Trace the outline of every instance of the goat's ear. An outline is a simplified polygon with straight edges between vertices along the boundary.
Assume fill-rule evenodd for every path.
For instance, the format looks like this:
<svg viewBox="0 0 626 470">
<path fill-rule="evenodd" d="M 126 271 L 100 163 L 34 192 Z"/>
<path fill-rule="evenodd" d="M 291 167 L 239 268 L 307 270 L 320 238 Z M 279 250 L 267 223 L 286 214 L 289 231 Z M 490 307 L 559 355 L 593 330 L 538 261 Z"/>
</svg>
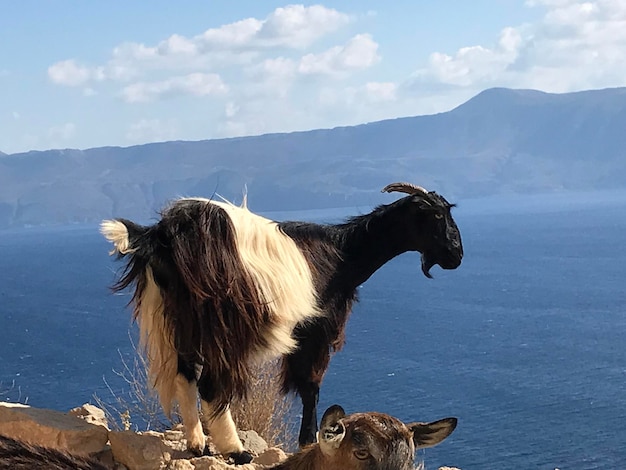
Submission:
<svg viewBox="0 0 626 470">
<path fill-rule="evenodd" d="M 457 419 L 452 417 L 428 423 L 411 423 L 406 425 L 413 433 L 413 439 L 416 449 L 423 448 L 432 447 L 438 444 L 447 438 L 455 429 L 457 425 Z"/>
<path fill-rule="evenodd" d="M 322 418 L 319 435 L 319 443 L 321 451 L 326 455 L 332 455 L 339 447 L 345 435 L 346 431 L 344 424 L 340 420 L 346 416 L 344 409 L 338 405 L 334 405 L 326 410 Z"/>
<path fill-rule="evenodd" d="M 413 203 L 421 210 L 425 211 L 432 210 L 436 210 L 436 207 L 422 195 L 416 195 L 414 196 L 413 197 Z"/>
</svg>

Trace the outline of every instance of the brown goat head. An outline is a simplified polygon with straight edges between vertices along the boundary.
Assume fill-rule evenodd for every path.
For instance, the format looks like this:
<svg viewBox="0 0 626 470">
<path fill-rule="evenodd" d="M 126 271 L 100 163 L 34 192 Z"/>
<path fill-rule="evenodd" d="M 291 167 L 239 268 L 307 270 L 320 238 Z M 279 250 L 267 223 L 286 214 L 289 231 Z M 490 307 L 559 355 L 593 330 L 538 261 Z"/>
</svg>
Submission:
<svg viewBox="0 0 626 470">
<path fill-rule="evenodd" d="M 447 418 L 429 423 L 414 422 L 406 424 L 398 419 L 383 413 L 372 412 L 347 415 L 340 405 L 332 405 L 324 414 L 321 424 L 318 444 L 314 444 L 298 453 L 276 468 L 283 470 L 413 470 L 416 449 L 434 446 L 446 439 L 456 428 L 457 418 Z"/>
</svg>

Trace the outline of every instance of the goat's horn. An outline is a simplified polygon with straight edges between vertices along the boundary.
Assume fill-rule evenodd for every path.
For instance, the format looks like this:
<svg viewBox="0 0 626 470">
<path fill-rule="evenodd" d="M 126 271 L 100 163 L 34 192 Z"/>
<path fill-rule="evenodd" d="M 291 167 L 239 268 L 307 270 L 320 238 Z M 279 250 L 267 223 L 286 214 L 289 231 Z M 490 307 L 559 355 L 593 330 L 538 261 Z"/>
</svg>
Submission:
<svg viewBox="0 0 626 470">
<path fill-rule="evenodd" d="M 420 193 L 428 194 L 428 191 L 424 188 L 420 186 L 415 185 L 411 183 L 402 182 L 394 183 L 385 186 L 380 192 L 395 192 L 393 191 L 409 194 L 411 195 L 422 192 Z"/>
</svg>

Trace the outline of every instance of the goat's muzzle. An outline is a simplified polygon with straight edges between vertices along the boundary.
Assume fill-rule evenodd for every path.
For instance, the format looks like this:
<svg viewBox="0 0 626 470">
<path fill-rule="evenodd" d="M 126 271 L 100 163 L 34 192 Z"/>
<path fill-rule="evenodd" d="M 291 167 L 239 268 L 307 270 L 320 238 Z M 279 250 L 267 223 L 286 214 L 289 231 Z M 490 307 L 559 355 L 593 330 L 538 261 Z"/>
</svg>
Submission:
<svg viewBox="0 0 626 470">
<path fill-rule="evenodd" d="M 432 262 L 429 258 L 425 253 L 422 253 L 421 258 L 421 268 L 424 275 L 428 278 L 432 279 L 434 277 L 430 274 L 430 270 L 436 263 Z"/>
<path fill-rule="evenodd" d="M 422 253 L 421 258 L 421 268 L 424 275 L 428 278 L 432 279 L 433 277 L 429 272 L 431 268 L 435 265 L 439 265 L 442 269 L 449 270 L 457 269 L 460 265 L 462 260 L 462 252 L 457 255 L 452 255 L 444 257 L 434 257 L 426 253 Z"/>
</svg>

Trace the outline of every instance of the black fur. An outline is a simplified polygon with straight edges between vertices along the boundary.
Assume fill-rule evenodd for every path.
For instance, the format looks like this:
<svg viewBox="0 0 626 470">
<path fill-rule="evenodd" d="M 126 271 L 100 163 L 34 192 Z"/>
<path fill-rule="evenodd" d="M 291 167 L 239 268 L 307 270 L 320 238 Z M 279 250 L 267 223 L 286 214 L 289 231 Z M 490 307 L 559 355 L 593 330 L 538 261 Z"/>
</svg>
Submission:
<svg viewBox="0 0 626 470">
<path fill-rule="evenodd" d="M 123 277 L 112 287 L 116 292 L 136 284 L 132 302 L 138 307 L 146 281 L 146 268 L 150 267 L 163 299 L 164 315 L 173 333 L 174 345 L 178 355 L 178 370 L 189 380 L 195 379 L 195 364 L 204 366 L 197 384 L 202 399 L 214 405 L 216 414 L 223 411 L 233 399 L 245 396 L 251 373 L 248 359 L 251 351 L 265 346 L 263 331 L 273 325 L 273 320 L 252 279 L 246 272 L 237 254 L 234 228 L 226 212 L 218 206 L 195 200 L 180 200 L 163 212 L 161 220 L 151 227 L 142 227 L 122 219 L 129 231 L 130 245 L 138 250 L 130 254 Z"/>
<path fill-rule="evenodd" d="M 261 300 L 254 282 L 244 268 L 236 249 L 235 228 L 224 209 L 202 200 L 178 200 L 162 213 L 161 221 L 147 228 L 119 218 L 128 229 L 132 253 L 124 255 L 128 260 L 124 274 L 113 288 L 118 291 L 135 284 L 133 300 L 136 310 L 146 283 L 146 269 L 151 269 L 164 301 L 164 313 L 178 353 L 178 370 L 190 380 L 194 378 L 196 363 L 204 366 L 197 384 L 202 398 L 216 405 L 216 412 L 223 411 L 233 398 L 245 395 L 250 373 L 248 359 L 252 351 L 263 347 L 265 329 L 273 325 L 269 309 Z M 450 212 L 452 205 L 435 192 L 408 195 L 391 204 L 378 207 L 369 214 L 354 217 L 342 224 L 326 225 L 301 222 L 284 222 L 277 224 L 280 230 L 295 241 L 311 267 L 319 308 L 324 315 L 297 325 L 293 333 L 298 342 L 298 349 L 284 358 L 282 369 L 283 391 L 296 391 L 303 401 L 303 417 L 299 438 L 301 446 L 314 441 L 317 430 L 317 406 L 320 386 L 332 353 L 341 349 L 345 341 L 345 328 L 353 303 L 357 300 L 356 289 L 387 261 L 407 251 L 419 251 L 422 255 L 422 271 L 430 278 L 429 270 L 435 263 L 446 269 L 458 268 L 463 255 L 460 234 Z"/>
<path fill-rule="evenodd" d="M 422 252 L 428 269 L 436 263 L 447 269 L 457 268 L 463 256 L 460 234 L 450 212 L 452 205 L 435 193 L 406 196 L 392 204 L 378 207 L 370 214 L 354 217 L 344 223 L 336 225 L 325 225 L 297 222 L 284 222 L 279 224 L 281 230 L 293 239 L 307 258 L 313 270 L 320 308 L 326 312 L 324 316 L 297 327 L 295 332 L 300 348 L 283 360 L 283 389 L 287 391 L 294 390 L 300 395 L 303 403 L 303 418 L 298 441 L 302 446 L 314 442 L 317 431 L 317 405 L 321 381 L 329 364 L 331 353 L 341 349 L 345 341 L 345 327 L 353 304 L 357 299 L 356 289 L 384 264 L 399 254 L 409 251 Z M 426 268 L 425 274 L 430 277 Z"/>
<path fill-rule="evenodd" d="M 108 468 L 95 460 L 44 447 L 33 445 L 4 436 L 0 436 L 0 470 L 32 470 L 36 469 L 49 470 L 105 470 Z"/>
</svg>

